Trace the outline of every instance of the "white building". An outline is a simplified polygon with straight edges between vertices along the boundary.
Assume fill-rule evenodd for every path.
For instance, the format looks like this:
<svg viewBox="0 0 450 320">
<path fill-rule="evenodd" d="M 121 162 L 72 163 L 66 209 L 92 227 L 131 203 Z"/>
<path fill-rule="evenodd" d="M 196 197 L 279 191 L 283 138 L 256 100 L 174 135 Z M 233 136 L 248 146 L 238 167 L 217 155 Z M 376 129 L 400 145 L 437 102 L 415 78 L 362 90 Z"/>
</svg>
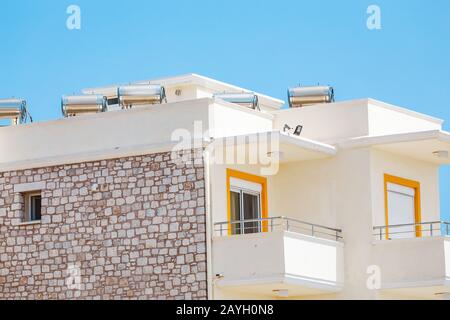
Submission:
<svg viewBox="0 0 450 320">
<path fill-rule="evenodd" d="M 0 128 L 0 172 L 5 172 L 171 151 L 180 144 L 176 138 L 186 137 L 195 145 L 185 148 L 202 148 L 205 170 L 206 202 L 205 206 L 208 298 L 215 299 L 439 299 L 450 297 L 450 225 L 441 221 L 439 186 L 439 167 L 450 163 L 450 133 L 442 131 L 443 120 L 371 99 L 366 99 L 319 104 L 298 108 L 281 109 L 285 102 L 257 93 L 260 110 L 214 98 L 214 94 L 225 92 L 249 92 L 244 89 L 194 74 L 150 81 L 165 87 L 168 102 L 124 110 L 116 110 L 51 121 Z M 112 99 L 116 98 L 117 86 L 82 90 L 84 94 L 100 94 Z M 292 132 L 300 124 L 304 128 L 299 135 Z"/>
</svg>

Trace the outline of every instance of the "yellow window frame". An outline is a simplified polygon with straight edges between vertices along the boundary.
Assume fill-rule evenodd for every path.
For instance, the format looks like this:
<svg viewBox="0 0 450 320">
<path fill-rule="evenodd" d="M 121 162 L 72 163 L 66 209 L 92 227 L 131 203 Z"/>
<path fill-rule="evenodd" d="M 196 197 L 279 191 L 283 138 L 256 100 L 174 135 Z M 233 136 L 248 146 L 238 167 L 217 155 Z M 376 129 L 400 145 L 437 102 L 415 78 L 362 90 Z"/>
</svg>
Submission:
<svg viewBox="0 0 450 320">
<path fill-rule="evenodd" d="M 267 178 L 243 172 L 231 169 L 227 169 L 226 176 L 227 202 L 227 212 L 229 225 L 228 226 L 228 234 L 232 236 L 231 219 L 231 178 L 243 180 L 259 184 L 262 186 L 261 195 L 261 213 L 262 219 L 268 219 L 268 207 L 267 184 Z M 262 232 L 268 232 L 268 220 L 262 222 Z"/>
<path fill-rule="evenodd" d="M 388 183 L 395 184 L 414 189 L 415 191 L 414 204 L 415 210 L 414 208 L 415 214 L 415 223 L 420 224 L 422 220 L 421 215 L 421 201 L 420 182 L 403 178 L 396 176 L 385 174 L 384 177 L 384 186 L 385 208 L 386 234 L 386 239 L 389 240 L 389 210 L 388 204 L 389 206 L 388 199 Z M 416 237 L 422 237 L 422 228 L 420 225 L 416 225 Z"/>
</svg>

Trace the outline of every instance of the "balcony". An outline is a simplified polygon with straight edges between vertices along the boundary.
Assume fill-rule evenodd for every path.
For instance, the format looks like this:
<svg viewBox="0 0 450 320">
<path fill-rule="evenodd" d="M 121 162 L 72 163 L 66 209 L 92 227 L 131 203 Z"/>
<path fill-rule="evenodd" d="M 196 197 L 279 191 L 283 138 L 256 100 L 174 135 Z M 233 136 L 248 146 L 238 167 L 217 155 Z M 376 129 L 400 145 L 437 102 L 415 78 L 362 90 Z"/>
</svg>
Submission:
<svg viewBox="0 0 450 320">
<path fill-rule="evenodd" d="M 217 289 L 226 291 L 235 294 L 250 294 L 255 297 L 266 298 L 275 296 L 284 297 L 299 297 L 309 295 L 329 294 L 341 291 L 344 277 L 343 264 L 343 247 L 341 230 L 324 227 L 284 217 L 261 219 L 216 223 L 214 232 L 213 245 L 213 262 L 214 274 L 218 276 L 215 284 Z"/>
<path fill-rule="evenodd" d="M 374 227 L 374 236 L 376 240 L 383 240 L 406 239 L 427 237 L 446 236 L 450 236 L 450 222 L 436 221 L 434 222 L 429 222 L 413 224 L 402 224 L 398 225 L 382 226 Z"/>
<path fill-rule="evenodd" d="M 421 299 L 438 299 L 448 295 L 450 288 L 450 223 L 438 221 L 425 223 L 375 227 L 374 232 L 373 262 L 381 268 L 381 293 L 401 295 Z"/>
</svg>

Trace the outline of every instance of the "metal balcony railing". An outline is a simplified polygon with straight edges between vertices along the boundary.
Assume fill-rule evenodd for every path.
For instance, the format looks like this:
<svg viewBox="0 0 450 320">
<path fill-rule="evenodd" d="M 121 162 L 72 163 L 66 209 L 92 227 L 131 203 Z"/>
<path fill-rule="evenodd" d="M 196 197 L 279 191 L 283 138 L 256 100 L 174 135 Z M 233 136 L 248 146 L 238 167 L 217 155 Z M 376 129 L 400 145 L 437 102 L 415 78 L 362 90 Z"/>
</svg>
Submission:
<svg viewBox="0 0 450 320">
<path fill-rule="evenodd" d="M 416 223 L 408 224 L 404 224 L 384 226 L 380 226 L 374 227 L 374 237 L 380 240 L 405 239 L 419 237 L 427 237 L 446 236 L 450 236 L 450 223 L 442 221 L 436 221 L 432 222 Z"/>
<path fill-rule="evenodd" d="M 343 241 L 342 230 L 341 230 L 301 221 L 296 219 L 285 217 L 271 217 L 273 218 L 250 219 L 246 220 L 221 222 L 214 224 L 214 235 L 222 237 L 232 235 L 236 235 L 251 234 L 267 232 L 284 231 L 292 232 L 319 238 L 337 241 Z"/>
</svg>

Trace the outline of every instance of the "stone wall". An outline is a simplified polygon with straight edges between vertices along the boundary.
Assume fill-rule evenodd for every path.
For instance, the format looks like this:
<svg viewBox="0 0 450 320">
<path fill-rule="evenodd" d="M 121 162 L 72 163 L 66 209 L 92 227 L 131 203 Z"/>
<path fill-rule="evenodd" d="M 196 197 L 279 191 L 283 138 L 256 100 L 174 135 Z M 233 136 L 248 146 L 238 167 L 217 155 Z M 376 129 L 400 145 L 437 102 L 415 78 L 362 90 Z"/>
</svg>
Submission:
<svg viewBox="0 0 450 320">
<path fill-rule="evenodd" d="M 0 299 L 207 299 L 204 167 L 201 155 L 197 155 L 195 164 L 175 164 L 168 153 L 117 159 L 10 172 L 0 173 Z M 42 192 L 42 223 L 27 225 L 21 224 L 24 212 L 23 196 L 14 190 L 15 186 L 35 182 L 46 182 Z"/>
</svg>

